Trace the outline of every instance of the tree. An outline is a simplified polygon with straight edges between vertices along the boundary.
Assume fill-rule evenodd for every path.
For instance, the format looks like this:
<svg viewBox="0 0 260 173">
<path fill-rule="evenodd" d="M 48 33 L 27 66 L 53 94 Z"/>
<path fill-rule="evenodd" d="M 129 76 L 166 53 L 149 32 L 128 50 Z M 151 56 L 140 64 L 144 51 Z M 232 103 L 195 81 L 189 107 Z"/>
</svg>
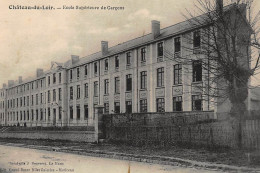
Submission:
<svg viewBox="0 0 260 173">
<path fill-rule="evenodd" d="M 166 50 L 166 57 L 181 62 L 194 63 L 194 54 L 195 54 L 197 62 L 200 62 L 203 73 L 202 80 L 205 80 L 204 85 L 200 85 L 196 86 L 203 92 L 203 98 L 210 102 L 213 98 L 217 106 L 225 103 L 228 99 L 231 104 L 230 114 L 237 120 L 239 126 L 238 141 L 238 145 L 241 146 L 242 140 L 242 129 L 241 125 L 242 121 L 245 116 L 246 108 L 245 101 L 248 96 L 250 77 L 254 75 L 259 68 L 259 59 L 258 50 L 260 49 L 259 36 L 259 20 L 260 12 L 253 13 L 254 0 L 246 0 L 226 1 L 227 6 L 223 7 L 223 0 L 197 0 L 195 5 L 197 9 L 202 15 L 196 17 L 190 12 L 185 16 L 189 22 L 189 27 L 194 29 L 193 35 L 189 34 L 183 39 L 190 44 L 183 44 L 183 49 L 191 53 L 185 56 L 176 56 L 172 51 Z M 192 47 L 186 45 L 193 45 Z"/>
</svg>

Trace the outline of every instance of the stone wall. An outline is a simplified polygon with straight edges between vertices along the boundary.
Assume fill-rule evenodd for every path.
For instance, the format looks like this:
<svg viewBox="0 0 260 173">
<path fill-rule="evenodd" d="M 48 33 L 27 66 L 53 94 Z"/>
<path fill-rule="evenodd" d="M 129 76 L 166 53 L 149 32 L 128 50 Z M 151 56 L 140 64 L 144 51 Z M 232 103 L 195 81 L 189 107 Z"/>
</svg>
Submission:
<svg viewBox="0 0 260 173">
<path fill-rule="evenodd" d="M 7 131 L 5 132 L 0 132 L 0 138 L 9 138 L 28 139 L 41 139 L 60 140 L 78 141 L 85 142 L 95 142 L 94 133 L 95 132 L 89 131 L 91 132 L 81 131 Z"/>
</svg>

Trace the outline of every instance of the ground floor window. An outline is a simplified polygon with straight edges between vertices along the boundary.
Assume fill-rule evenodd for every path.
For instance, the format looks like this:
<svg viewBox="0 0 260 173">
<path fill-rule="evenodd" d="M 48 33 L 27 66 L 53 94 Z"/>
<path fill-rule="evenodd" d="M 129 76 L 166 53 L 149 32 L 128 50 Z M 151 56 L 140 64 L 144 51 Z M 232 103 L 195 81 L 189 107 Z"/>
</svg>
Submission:
<svg viewBox="0 0 260 173">
<path fill-rule="evenodd" d="M 182 97 L 180 96 L 176 97 L 173 97 L 173 111 L 182 111 Z"/>
<path fill-rule="evenodd" d="M 147 112 L 147 99 L 142 99 L 144 100 L 140 100 L 140 112 Z"/>
<path fill-rule="evenodd" d="M 89 109 L 88 111 L 88 105 L 84 105 L 84 118 L 87 119 L 88 119 L 89 114 L 88 116 Z"/>
<path fill-rule="evenodd" d="M 80 107 L 81 106 L 77 105 L 77 120 L 80 120 Z"/>
<path fill-rule="evenodd" d="M 165 103 L 164 98 L 157 98 L 156 100 L 156 104 L 157 112 L 165 112 Z"/>
<path fill-rule="evenodd" d="M 107 114 L 109 113 L 109 103 L 104 103 L 104 113 Z"/>
<path fill-rule="evenodd" d="M 196 110 L 199 111 L 203 110 L 202 107 L 202 96 L 200 95 L 192 95 L 192 110 Z"/>
<path fill-rule="evenodd" d="M 62 109 L 63 108 L 59 107 L 59 120 L 63 119 L 62 118 Z M 41 114 L 41 118 L 42 120 L 42 116 Z"/>
<path fill-rule="evenodd" d="M 126 113 L 132 113 L 132 101 L 126 101 Z"/>
<path fill-rule="evenodd" d="M 74 107 L 70 106 L 70 119 L 73 119 L 73 108 Z"/>
<path fill-rule="evenodd" d="M 116 113 L 120 113 L 120 102 L 115 102 L 114 105 L 114 112 Z"/>
</svg>

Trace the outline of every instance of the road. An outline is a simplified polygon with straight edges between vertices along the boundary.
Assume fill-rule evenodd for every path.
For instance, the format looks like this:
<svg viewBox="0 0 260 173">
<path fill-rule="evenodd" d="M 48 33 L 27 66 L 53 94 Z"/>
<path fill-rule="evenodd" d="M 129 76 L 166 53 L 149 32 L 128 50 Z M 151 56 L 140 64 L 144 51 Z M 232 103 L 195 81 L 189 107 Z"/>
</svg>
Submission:
<svg viewBox="0 0 260 173">
<path fill-rule="evenodd" d="M 18 173 L 31 173 L 35 172 L 38 173 L 43 172 L 48 173 L 52 172 L 61 173 L 122 173 L 129 173 L 127 172 L 136 173 L 209 173 L 214 171 L 191 168 L 185 168 L 179 167 L 145 163 L 124 161 L 112 159 L 91 157 L 71 154 L 31 149 L 9 146 L 4 146 L 0 145 L 0 173 L 5 173 L 9 172 Z M 130 172 L 129 169 L 129 164 L 130 166 Z"/>
</svg>

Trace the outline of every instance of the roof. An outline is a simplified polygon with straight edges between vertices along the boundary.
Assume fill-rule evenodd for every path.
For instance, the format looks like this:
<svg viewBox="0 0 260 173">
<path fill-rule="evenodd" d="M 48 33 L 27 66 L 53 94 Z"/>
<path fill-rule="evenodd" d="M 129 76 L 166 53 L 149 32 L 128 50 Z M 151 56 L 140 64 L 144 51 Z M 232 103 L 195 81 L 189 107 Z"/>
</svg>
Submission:
<svg viewBox="0 0 260 173">
<path fill-rule="evenodd" d="M 210 24 L 207 21 L 209 13 L 206 13 L 201 15 L 170 26 L 162 29 L 160 30 L 160 34 L 155 40 L 153 37 L 152 33 L 133 39 L 109 48 L 108 50 L 108 54 L 106 56 L 102 56 L 102 52 L 100 51 L 90 55 L 80 58 L 79 62 L 76 62 L 78 63 L 72 65 L 71 63 L 65 63 L 67 68 L 71 68 L 90 62 L 95 61 L 101 58 L 105 58 L 122 52 L 130 50 L 134 48 L 138 47 L 154 42 L 164 39 L 168 37 L 172 37 L 173 36 L 182 34 L 191 30 L 193 30 L 197 28 L 202 27 L 203 23 L 206 24 Z M 236 5 L 234 3 L 224 7 L 224 12 L 228 11 L 229 10 Z"/>
</svg>

